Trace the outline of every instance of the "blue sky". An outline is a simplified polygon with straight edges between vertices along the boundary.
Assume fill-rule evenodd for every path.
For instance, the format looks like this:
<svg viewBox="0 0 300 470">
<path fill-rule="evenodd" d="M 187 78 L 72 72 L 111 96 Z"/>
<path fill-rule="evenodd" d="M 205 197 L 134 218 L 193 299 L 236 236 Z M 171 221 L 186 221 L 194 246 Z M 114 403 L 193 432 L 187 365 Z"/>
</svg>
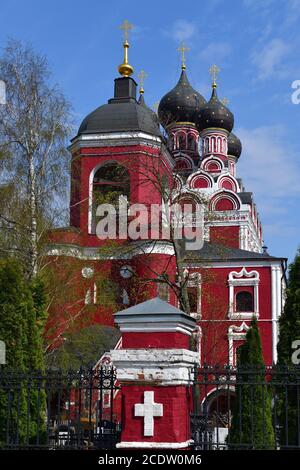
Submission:
<svg viewBox="0 0 300 470">
<path fill-rule="evenodd" d="M 122 61 L 121 32 L 118 27 L 126 17 L 135 27 L 131 36 L 130 61 L 136 72 L 144 68 L 148 75 L 145 85 L 145 97 L 148 104 L 153 105 L 177 82 L 180 71 L 180 59 L 176 48 L 183 39 L 191 49 L 187 57 L 188 74 L 192 85 L 208 98 L 210 93 L 209 65 L 216 63 L 221 69 L 219 80 L 219 96 L 228 98 L 230 108 L 235 116 L 235 131 L 242 140 L 243 152 L 238 165 L 238 176 L 242 177 L 247 190 L 253 192 L 264 227 L 264 238 L 271 254 L 293 258 L 300 243 L 300 187 L 299 180 L 300 170 L 299 125 L 300 105 L 291 103 L 292 81 L 300 79 L 300 0 L 254 0 L 148 1 L 116 0 L 112 1 L 90 0 L 83 1 L 73 0 L 0 0 L 0 46 L 4 45 L 7 38 L 12 37 L 31 43 L 37 51 L 47 56 L 54 79 L 61 87 L 73 105 L 76 120 L 78 124 L 88 112 L 107 101 L 113 94 L 113 80 L 117 75 L 117 65 Z"/>
</svg>

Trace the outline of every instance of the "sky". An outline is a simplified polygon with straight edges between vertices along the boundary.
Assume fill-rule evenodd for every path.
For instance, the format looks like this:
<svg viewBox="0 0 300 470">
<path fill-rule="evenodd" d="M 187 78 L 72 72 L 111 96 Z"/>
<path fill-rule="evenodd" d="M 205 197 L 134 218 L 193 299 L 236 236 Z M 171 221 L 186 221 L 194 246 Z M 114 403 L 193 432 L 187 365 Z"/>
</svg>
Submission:
<svg viewBox="0 0 300 470">
<path fill-rule="evenodd" d="M 221 70 L 218 80 L 218 95 L 229 99 L 229 106 L 235 117 L 234 131 L 242 140 L 243 150 L 237 169 L 238 177 L 242 178 L 247 191 L 252 191 L 264 228 L 264 240 L 270 254 L 285 257 L 292 261 L 300 242 L 300 147 L 300 104 L 292 103 L 293 82 L 300 79 L 300 0 L 167 0 L 138 1 L 64 0 L 0 0 L 0 48 L 4 47 L 8 38 L 15 38 L 31 44 L 37 52 L 47 57 L 54 81 L 59 85 L 73 106 L 76 126 L 91 111 L 113 96 L 113 80 L 118 76 L 117 67 L 122 62 L 122 33 L 118 26 L 127 18 L 134 26 L 130 40 L 129 59 L 135 70 L 134 79 L 142 68 L 149 74 L 145 82 L 145 98 L 148 105 L 153 106 L 176 84 L 180 74 L 180 57 L 177 48 L 182 40 L 191 48 L 187 57 L 187 71 L 191 84 L 208 99 L 210 95 L 210 78 L 208 69 L 215 62 Z"/>
</svg>

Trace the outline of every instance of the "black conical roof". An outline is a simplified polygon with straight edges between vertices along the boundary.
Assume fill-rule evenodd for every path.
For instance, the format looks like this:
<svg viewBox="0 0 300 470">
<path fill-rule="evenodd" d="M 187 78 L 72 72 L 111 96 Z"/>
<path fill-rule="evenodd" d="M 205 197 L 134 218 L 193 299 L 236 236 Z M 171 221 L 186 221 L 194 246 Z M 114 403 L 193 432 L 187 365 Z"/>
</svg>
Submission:
<svg viewBox="0 0 300 470">
<path fill-rule="evenodd" d="M 162 125 L 167 126 L 177 122 L 190 122 L 195 123 L 196 116 L 199 112 L 201 108 L 205 105 L 206 101 L 203 96 L 194 89 L 189 82 L 185 70 L 182 70 L 180 78 L 176 86 L 161 99 L 158 109 L 158 116 Z"/>
<path fill-rule="evenodd" d="M 239 158 L 241 154 L 242 149 L 242 145 L 240 140 L 235 134 L 231 132 L 228 137 L 228 155 L 231 155 L 237 157 L 235 158 Z"/>
<path fill-rule="evenodd" d="M 200 131 L 209 128 L 218 128 L 228 130 L 226 131 L 231 132 L 234 124 L 234 117 L 232 113 L 218 98 L 216 90 L 216 86 L 213 86 L 212 94 L 210 99 L 201 109 L 199 113 L 197 113 L 197 121 L 196 123 L 197 127 Z"/>
</svg>

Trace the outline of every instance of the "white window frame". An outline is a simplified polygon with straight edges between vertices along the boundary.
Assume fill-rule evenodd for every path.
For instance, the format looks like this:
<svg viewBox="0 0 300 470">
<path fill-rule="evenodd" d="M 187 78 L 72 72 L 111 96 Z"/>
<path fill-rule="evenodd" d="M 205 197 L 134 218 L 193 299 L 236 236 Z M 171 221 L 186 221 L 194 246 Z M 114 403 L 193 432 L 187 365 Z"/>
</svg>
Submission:
<svg viewBox="0 0 300 470">
<path fill-rule="evenodd" d="M 254 316 L 259 319 L 259 287 L 260 277 L 258 272 L 254 270 L 248 272 L 245 267 L 239 272 L 233 271 L 229 273 L 228 279 L 229 291 L 229 306 L 228 315 L 229 319 L 242 320 L 250 320 Z M 249 287 L 253 286 L 254 288 L 253 296 L 254 310 L 253 312 L 235 312 L 235 298 L 234 287 Z"/>
<path fill-rule="evenodd" d="M 233 366 L 236 365 L 236 349 L 234 349 L 234 341 L 241 340 L 245 340 L 246 334 L 250 327 L 244 322 L 239 326 L 233 325 L 229 326 L 228 331 L 228 341 L 229 365 Z"/>
<path fill-rule="evenodd" d="M 187 283 L 187 288 L 191 287 L 193 288 L 197 288 L 198 290 L 197 308 L 197 312 L 190 312 L 191 316 L 197 319 L 201 319 L 201 274 L 197 272 L 194 272 L 189 275 L 190 277 Z M 186 269 L 184 274 L 188 275 L 188 271 Z"/>
</svg>

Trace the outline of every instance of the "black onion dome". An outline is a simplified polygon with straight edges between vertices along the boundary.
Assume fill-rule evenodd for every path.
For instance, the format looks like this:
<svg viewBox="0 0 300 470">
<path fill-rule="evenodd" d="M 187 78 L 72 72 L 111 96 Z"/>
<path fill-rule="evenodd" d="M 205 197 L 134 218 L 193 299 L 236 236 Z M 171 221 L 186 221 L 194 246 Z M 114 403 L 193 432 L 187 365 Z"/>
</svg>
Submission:
<svg viewBox="0 0 300 470">
<path fill-rule="evenodd" d="M 139 104 L 136 99 L 136 84 L 131 77 L 123 77 L 115 80 L 115 93 L 114 98 L 110 99 L 108 103 L 99 107 L 88 115 L 82 122 L 79 128 L 78 135 L 83 134 L 122 132 L 127 132 L 140 131 L 157 136 L 161 137 L 161 134 L 157 117 L 147 106 Z"/>
<path fill-rule="evenodd" d="M 228 155 L 235 156 L 233 157 L 239 158 L 241 154 L 242 149 L 242 145 L 240 140 L 235 134 L 231 132 L 228 137 Z"/>
<path fill-rule="evenodd" d="M 224 129 L 231 133 L 234 123 L 234 117 L 231 111 L 221 102 L 219 100 L 217 96 L 216 88 L 214 85 L 212 93 L 210 100 L 202 107 L 200 111 L 197 115 L 197 120 L 196 125 L 200 131 L 209 128 L 215 128 Z"/>
<path fill-rule="evenodd" d="M 158 109 L 158 116 L 162 125 L 167 126 L 176 122 L 190 122 L 195 123 L 195 119 L 201 108 L 205 105 L 206 101 L 203 96 L 194 89 L 189 82 L 185 70 L 182 70 L 180 78 L 176 86 L 161 99 Z"/>
</svg>

